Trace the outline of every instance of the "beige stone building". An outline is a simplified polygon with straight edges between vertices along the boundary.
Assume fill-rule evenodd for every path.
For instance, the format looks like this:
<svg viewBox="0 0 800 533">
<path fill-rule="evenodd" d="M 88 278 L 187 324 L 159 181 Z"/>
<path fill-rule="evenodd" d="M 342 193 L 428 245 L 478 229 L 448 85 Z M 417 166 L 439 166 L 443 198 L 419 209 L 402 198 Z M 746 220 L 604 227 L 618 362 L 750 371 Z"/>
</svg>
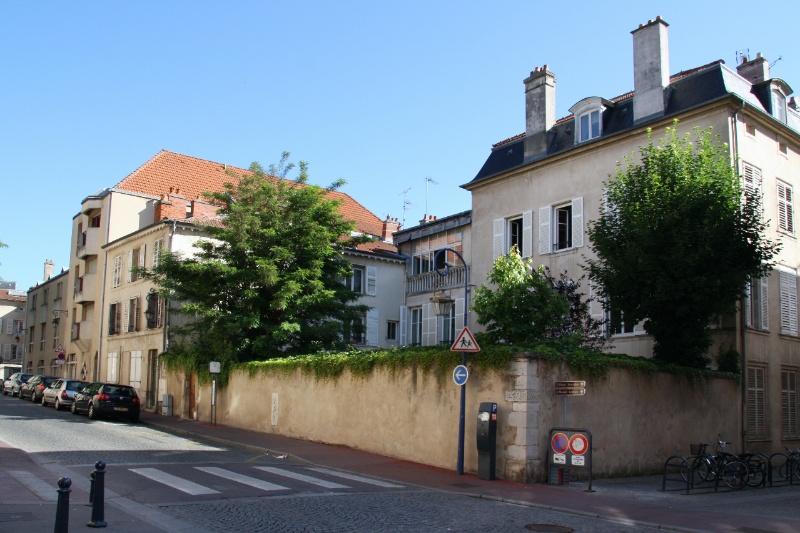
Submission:
<svg viewBox="0 0 800 533">
<path fill-rule="evenodd" d="M 22 364 L 23 360 L 25 341 L 26 296 L 25 292 L 14 289 L 0 288 L 0 363 Z"/>
<path fill-rule="evenodd" d="M 569 116 L 555 119 L 556 76 L 548 65 L 536 68 L 525 81 L 526 132 L 494 145 L 481 171 L 464 187 L 472 193 L 472 270 L 477 284 L 485 279 L 495 258 L 517 244 L 526 256 L 558 273 L 567 270 L 575 278 L 582 276 L 585 257 L 592 256 L 585 230 L 587 222 L 599 216 L 604 185 L 620 161 L 647 143 L 647 130 L 651 127 L 657 139 L 677 118 L 679 133 L 711 127 L 729 147 L 747 187 L 761 191 L 770 239 L 783 243 L 777 267 L 768 278 L 753 281 L 738 317 L 725 317 L 717 330 L 715 350 L 733 348 L 741 354 L 746 367 L 742 398 L 730 398 L 730 408 L 740 410 L 743 448 L 782 449 L 784 444 L 795 447 L 800 439 L 797 414 L 797 378 L 800 371 L 800 341 L 797 312 L 799 251 L 794 217 L 793 190 L 800 182 L 800 113 L 786 81 L 771 77 L 768 61 L 760 55 L 732 68 L 720 60 L 670 76 L 667 23 L 659 18 L 633 30 L 634 91 L 614 98 L 590 96 L 572 104 Z M 623 317 L 606 317 L 616 352 L 651 357 L 652 341 L 637 324 L 624 323 Z M 596 305 L 592 313 L 602 317 L 602 306 Z M 717 435 L 712 423 L 708 432 Z"/>
</svg>

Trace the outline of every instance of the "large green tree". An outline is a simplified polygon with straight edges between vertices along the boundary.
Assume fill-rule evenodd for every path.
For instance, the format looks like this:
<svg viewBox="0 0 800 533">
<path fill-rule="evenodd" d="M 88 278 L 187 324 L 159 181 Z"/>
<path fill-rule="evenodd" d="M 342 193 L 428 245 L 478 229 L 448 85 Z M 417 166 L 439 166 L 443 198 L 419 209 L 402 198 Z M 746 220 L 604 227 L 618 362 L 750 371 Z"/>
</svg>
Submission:
<svg viewBox="0 0 800 533">
<path fill-rule="evenodd" d="M 715 317 L 734 312 L 749 279 L 767 274 L 780 247 L 766 238 L 760 195 L 743 185 L 730 158 L 727 145 L 712 137 L 711 130 L 696 130 L 680 137 L 674 127 L 667 129 L 665 137 L 655 144 L 650 131 L 647 146 L 640 147 L 639 157 L 632 155 L 607 184 L 606 196 L 599 218 L 589 223 L 588 233 L 596 259 L 588 259 L 586 269 L 609 309 L 620 314 L 627 325 L 644 321 L 644 328 L 655 340 L 654 357 L 665 362 L 702 368 L 710 362 L 707 353 L 712 343 L 710 324 Z"/>
<path fill-rule="evenodd" d="M 289 153 L 284 153 L 280 164 L 265 171 L 257 162 L 252 165 L 249 174 L 232 175 L 223 192 L 207 194 L 208 199 L 219 206 L 220 224 L 204 225 L 209 238 L 200 240 L 192 258 L 163 252 L 157 267 L 146 275 L 156 281 L 161 295 L 180 303 L 179 312 L 190 318 L 180 331 L 183 341 L 171 345 L 170 354 L 189 355 L 192 360 L 242 361 L 268 358 L 289 353 L 310 353 L 343 345 L 342 325 L 357 320 L 368 308 L 352 304 L 359 297 L 343 284 L 343 279 L 352 272 L 352 266 L 343 258 L 342 251 L 365 240 L 351 237 L 355 223 L 343 218 L 339 211 L 340 203 L 326 194 L 344 183 L 340 181 L 325 189 L 308 183 L 307 165 L 300 161 L 298 178 L 292 180 L 284 179 L 294 165 L 288 162 Z"/>
</svg>

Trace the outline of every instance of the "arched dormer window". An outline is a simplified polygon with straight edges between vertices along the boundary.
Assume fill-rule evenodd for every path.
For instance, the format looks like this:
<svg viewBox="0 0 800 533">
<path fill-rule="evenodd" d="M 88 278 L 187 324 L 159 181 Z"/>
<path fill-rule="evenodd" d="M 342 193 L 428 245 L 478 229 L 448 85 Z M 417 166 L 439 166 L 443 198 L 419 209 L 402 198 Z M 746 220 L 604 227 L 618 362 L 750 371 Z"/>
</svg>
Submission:
<svg viewBox="0 0 800 533">
<path fill-rule="evenodd" d="M 772 113 L 775 118 L 780 121 L 784 123 L 786 122 L 786 97 L 781 91 L 777 89 L 773 89 L 771 92 L 772 104 Z"/>
<path fill-rule="evenodd" d="M 581 143 L 600 137 L 602 134 L 603 114 L 604 110 L 612 106 L 612 103 L 600 97 L 589 97 L 580 101 L 571 107 L 569 111 L 574 115 L 575 119 L 574 132 L 575 130 L 574 140 L 575 144 Z"/>
</svg>

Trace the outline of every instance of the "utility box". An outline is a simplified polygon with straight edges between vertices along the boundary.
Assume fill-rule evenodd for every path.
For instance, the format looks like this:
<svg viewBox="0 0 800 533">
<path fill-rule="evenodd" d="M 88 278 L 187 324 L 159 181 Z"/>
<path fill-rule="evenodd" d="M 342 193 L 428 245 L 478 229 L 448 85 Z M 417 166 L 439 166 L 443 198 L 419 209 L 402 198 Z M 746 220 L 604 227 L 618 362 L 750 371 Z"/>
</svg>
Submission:
<svg viewBox="0 0 800 533">
<path fill-rule="evenodd" d="M 173 410 L 173 396 L 165 393 L 162 397 L 162 410 L 161 408 L 162 415 L 168 416 L 172 416 Z"/>
<path fill-rule="evenodd" d="M 497 424 L 497 404 L 490 402 L 482 402 L 479 407 L 477 426 L 477 447 L 479 456 L 478 473 L 480 479 L 492 480 L 496 479 L 495 473 L 496 467 L 496 446 Z"/>
</svg>

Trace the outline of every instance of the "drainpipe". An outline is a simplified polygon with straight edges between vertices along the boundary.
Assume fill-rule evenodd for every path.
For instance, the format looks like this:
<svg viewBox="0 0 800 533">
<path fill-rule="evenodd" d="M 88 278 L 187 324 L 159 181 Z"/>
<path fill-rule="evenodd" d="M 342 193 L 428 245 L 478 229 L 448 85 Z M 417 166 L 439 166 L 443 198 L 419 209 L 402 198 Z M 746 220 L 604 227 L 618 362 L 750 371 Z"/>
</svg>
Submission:
<svg viewBox="0 0 800 533">
<path fill-rule="evenodd" d="M 747 429 L 746 425 L 747 415 L 747 391 L 746 352 L 746 316 L 745 307 L 748 303 L 743 295 L 740 301 L 740 336 L 741 370 L 742 374 L 741 385 L 740 434 L 740 449 L 745 453 L 747 449 L 746 447 Z M 738 123 L 738 115 L 745 107 L 745 102 L 742 98 L 741 107 L 734 112 L 733 117 L 734 144 L 733 151 L 734 164 L 738 166 L 739 162 Z"/>
</svg>

